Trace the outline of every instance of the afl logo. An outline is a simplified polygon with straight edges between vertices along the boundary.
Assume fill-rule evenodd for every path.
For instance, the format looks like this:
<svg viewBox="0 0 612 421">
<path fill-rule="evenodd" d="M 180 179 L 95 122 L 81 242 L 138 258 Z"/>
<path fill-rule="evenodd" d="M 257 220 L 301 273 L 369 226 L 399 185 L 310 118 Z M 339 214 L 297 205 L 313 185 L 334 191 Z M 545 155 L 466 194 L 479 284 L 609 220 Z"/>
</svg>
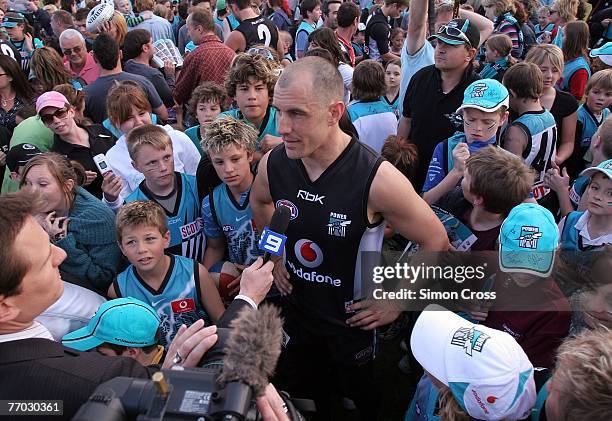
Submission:
<svg viewBox="0 0 612 421">
<path fill-rule="evenodd" d="M 276 202 L 276 208 L 277 208 L 282 205 L 288 207 L 291 211 L 291 215 L 290 219 L 293 220 L 297 218 L 299 213 L 296 205 L 290 201 L 289 200 L 281 199 Z"/>
<path fill-rule="evenodd" d="M 310 268 L 314 268 L 320 265 L 323 261 L 323 253 L 319 246 L 315 243 L 307 239 L 302 239 L 297 241 L 294 247 L 294 251 L 297 258 L 300 263 L 304 266 Z"/>
</svg>

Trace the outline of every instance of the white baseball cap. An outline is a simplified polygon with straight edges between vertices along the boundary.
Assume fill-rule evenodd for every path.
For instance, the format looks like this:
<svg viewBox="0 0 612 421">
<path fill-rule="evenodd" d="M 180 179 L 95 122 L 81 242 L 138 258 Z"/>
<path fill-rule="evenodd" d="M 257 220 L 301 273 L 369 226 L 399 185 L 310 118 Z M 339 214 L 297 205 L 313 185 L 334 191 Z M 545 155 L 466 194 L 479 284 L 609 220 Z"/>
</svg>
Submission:
<svg viewBox="0 0 612 421">
<path fill-rule="evenodd" d="M 533 366 L 516 340 L 507 333 L 472 323 L 436 304 L 427 306 L 417 320 L 411 336 L 411 349 L 418 362 L 435 378 L 449 387 L 460 406 L 472 417 L 480 420 L 523 419 L 529 415 L 536 402 L 536 392 L 533 371 Z"/>
</svg>

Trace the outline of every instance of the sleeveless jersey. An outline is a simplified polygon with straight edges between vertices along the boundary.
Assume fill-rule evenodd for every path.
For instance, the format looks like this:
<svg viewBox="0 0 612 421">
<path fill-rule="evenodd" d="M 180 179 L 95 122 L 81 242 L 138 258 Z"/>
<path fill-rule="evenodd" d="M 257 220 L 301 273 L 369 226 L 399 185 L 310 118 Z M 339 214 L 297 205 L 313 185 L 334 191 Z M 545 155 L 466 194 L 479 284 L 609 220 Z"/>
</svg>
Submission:
<svg viewBox="0 0 612 421">
<path fill-rule="evenodd" d="M 315 27 L 306 21 L 302 21 L 298 27 L 294 39 L 294 53 L 297 58 L 297 37 L 300 32 L 306 32 L 306 35 L 310 35 L 315 29 Z"/>
<path fill-rule="evenodd" d="M 588 149 L 591 143 L 591 139 L 603 121 L 609 116 L 610 112 L 609 108 L 603 108 L 602 113 L 601 120 L 599 121 L 585 103 L 578 108 L 578 121 L 583 129 L 579 135 L 580 146 L 584 149 Z"/>
<path fill-rule="evenodd" d="M 548 32 L 552 33 L 554 29 L 555 25 L 552 23 L 550 23 L 543 28 L 542 28 L 540 24 L 539 23 L 535 25 L 534 26 L 534 31 L 536 38 L 540 37 L 544 32 Z"/>
<path fill-rule="evenodd" d="M 229 262 L 245 265 L 251 265 L 263 252 L 259 249 L 258 244 L 259 237 L 255 225 L 249 200 L 250 191 L 242 206 L 237 203 L 226 184 L 221 184 L 215 188 L 209 198 L 211 212 L 219 227 L 221 227 L 225 236 L 229 253 Z"/>
<path fill-rule="evenodd" d="M 347 308 L 352 303 L 365 297 L 368 293 L 361 288 L 372 285 L 366 274 L 372 274 L 372 268 L 362 268 L 362 257 L 369 257 L 364 252 L 381 250 L 385 223 L 370 224 L 367 215 L 367 205 L 371 183 L 383 159 L 371 149 L 353 138 L 343 152 L 323 173 L 315 182 L 311 181 L 301 160 L 294 160 L 287 157 L 284 145 L 277 147 L 270 153 L 267 164 L 268 179 L 271 195 L 276 207 L 284 205 L 291 209 L 291 219 L 286 234 L 285 252 L 286 266 L 293 288 L 292 293 L 285 298 L 283 304 L 288 309 L 296 312 L 299 319 L 309 321 L 307 327 L 315 329 L 313 333 L 325 335 L 339 335 L 347 330 L 346 320 L 353 315 Z"/>
<path fill-rule="evenodd" d="M 225 19 L 229 22 L 228 23 L 230 30 L 231 31 L 235 30 L 240 24 L 240 23 L 234 15 L 230 13 Z"/>
<path fill-rule="evenodd" d="M 170 253 L 179 255 L 199 261 L 203 261 L 205 246 L 205 238 L 203 234 L 203 225 L 201 217 L 201 207 L 198 194 L 197 185 L 195 177 L 181 173 L 175 172 L 175 176 L 177 180 L 177 199 L 175 208 L 172 213 L 165 210 L 166 215 L 167 225 L 170 232 L 170 245 L 166 250 Z M 137 200 L 149 200 L 156 201 L 154 196 L 146 186 L 145 181 L 142 181 L 138 188 L 127 197 L 124 202 L 128 203 Z"/>
<path fill-rule="evenodd" d="M 276 117 L 276 109 L 270 106 L 269 106 L 266 114 L 260 126 L 261 127 L 255 127 L 259 132 L 257 143 L 257 150 L 260 150 L 260 145 L 262 141 L 266 134 L 268 134 L 279 137 L 281 136 L 278 130 L 277 122 Z M 222 112 L 220 115 L 228 115 L 234 118 L 245 122 L 249 124 L 254 127 L 255 126 L 247 119 L 239 109 L 232 109 L 227 111 Z"/>
<path fill-rule="evenodd" d="M 162 330 L 161 343 L 166 348 L 171 341 L 182 324 L 189 326 L 198 320 L 203 319 L 208 327 L 211 323 L 209 317 L 201 305 L 201 297 L 202 293 L 200 289 L 198 262 L 181 256 L 170 255 L 171 261 L 168 271 L 159 289 L 155 291 L 140 277 L 132 265 L 118 275 L 114 282 L 114 287 L 118 297 L 133 297 L 151 305 L 160 317 Z"/>
<path fill-rule="evenodd" d="M 581 56 L 574 59 L 565 62 L 563 70 L 563 77 L 561 87 L 563 91 L 569 92 L 569 83 L 571 78 L 575 72 L 581 69 L 586 69 L 589 79 L 591 76 L 591 72 L 589 64 L 584 57 Z"/>
<path fill-rule="evenodd" d="M 512 125 L 521 127 L 528 139 L 527 146 L 522 156 L 526 164 L 532 167 L 536 173 L 534 185 L 532 192 L 535 199 L 540 200 L 551 191 L 544 184 L 544 175 L 549 168 L 556 152 L 557 130 L 554 118 L 548 111 L 544 110 L 537 112 L 526 112 L 514 121 Z"/>
<path fill-rule="evenodd" d="M 17 63 L 20 68 L 21 68 L 21 60 L 22 62 L 21 53 L 11 42 L 0 40 L 0 53 L 1 53 L 10 57 L 14 59 Z"/>
<path fill-rule="evenodd" d="M 239 31 L 244 36 L 246 43 L 245 51 L 251 47 L 259 44 L 276 49 L 278 41 L 278 30 L 274 24 L 269 19 L 262 16 L 243 20 L 235 30 Z"/>
</svg>

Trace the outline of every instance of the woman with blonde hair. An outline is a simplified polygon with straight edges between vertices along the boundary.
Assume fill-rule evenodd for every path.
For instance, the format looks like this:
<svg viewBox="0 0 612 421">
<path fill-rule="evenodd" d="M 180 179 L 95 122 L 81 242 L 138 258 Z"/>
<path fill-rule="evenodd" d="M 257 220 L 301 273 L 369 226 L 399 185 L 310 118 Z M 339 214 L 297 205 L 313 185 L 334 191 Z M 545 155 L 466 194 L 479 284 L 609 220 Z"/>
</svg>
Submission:
<svg viewBox="0 0 612 421">
<path fill-rule="evenodd" d="M 41 90 L 40 93 L 46 92 L 52 90 L 54 86 L 62 84 L 71 84 L 75 89 L 80 90 L 87 84 L 81 77 L 73 77 L 68 69 L 64 66 L 62 58 L 54 48 L 46 47 L 37 48 L 33 53 L 30 65 L 31 70 Z"/>
<path fill-rule="evenodd" d="M 106 32 L 116 41 L 120 48 L 122 47 L 128 30 L 128 26 L 126 21 L 123 15 L 119 11 L 114 11 L 112 19 L 103 25 L 99 32 Z"/>
<path fill-rule="evenodd" d="M 589 26 L 583 21 L 575 21 L 567 24 L 564 30 L 565 35 L 563 41 L 563 45 L 562 49 L 565 61 L 564 66 L 563 77 L 561 83 L 561 89 L 572 94 L 579 102 L 584 95 L 587 83 L 591 75 L 590 63 L 588 58 L 589 32 Z"/>
<path fill-rule="evenodd" d="M 561 77 L 564 67 L 564 61 L 563 54 L 560 48 L 555 45 L 549 44 L 541 44 L 533 47 L 527 55 L 524 61 L 536 64 L 542 72 L 543 76 L 543 86 L 542 95 L 540 101 L 543 107 L 549 111 L 554 116 L 557 128 L 557 146 L 555 162 L 560 165 L 572 155 L 574 144 L 577 120 L 578 101 L 570 94 L 557 89 L 557 83 Z"/>
<path fill-rule="evenodd" d="M 511 56 L 518 58 L 523 56 L 524 42 L 523 32 L 521 28 L 523 24 L 524 16 L 517 16 L 517 10 L 512 0 L 486 0 L 482 3 L 485 9 L 485 16 L 494 23 L 494 33 L 500 33 L 509 36 L 512 41 L 512 45 Z"/>
<path fill-rule="evenodd" d="M 82 168 L 72 163 L 65 157 L 56 153 L 46 152 L 31 159 L 25 166 L 22 173 L 20 186 L 38 191 L 42 197 L 43 206 L 37 219 L 48 234 L 52 243 L 66 251 L 67 257 L 60 267 L 61 271 L 93 290 L 105 291 L 117 274 L 121 261 L 121 253 L 117 245 L 114 226 L 114 212 L 78 185 L 78 180 L 84 176 Z"/>
<path fill-rule="evenodd" d="M 550 7 L 550 15 L 549 19 L 551 23 L 555 24 L 556 27 L 551 34 L 551 43 L 561 48 L 563 44 L 563 36 L 564 28 L 567 23 L 575 21 L 577 17 L 579 5 L 580 4 L 579 0 L 558 0 Z"/>
</svg>

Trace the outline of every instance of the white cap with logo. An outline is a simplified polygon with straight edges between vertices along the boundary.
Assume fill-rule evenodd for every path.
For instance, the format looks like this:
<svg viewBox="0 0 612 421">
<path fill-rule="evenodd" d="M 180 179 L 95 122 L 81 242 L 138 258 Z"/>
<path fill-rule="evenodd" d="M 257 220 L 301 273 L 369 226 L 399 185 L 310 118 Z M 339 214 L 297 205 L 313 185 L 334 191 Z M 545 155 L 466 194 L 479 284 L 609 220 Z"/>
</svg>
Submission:
<svg viewBox="0 0 612 421">
<path fill-rule="evenodd" d="M 535 404 L 536 392 L 532 365 L 524 352 L 513 337 L 506 333 L 470 322 L 438 305 L 432 304 L 425 308 L 417 320 L 411 336 L 411 349 L 418 362 L 435 378 L 449 387 L 458 403 L 471 417 L 482 420 L 498 420 L 505 419 L 514 420 L 526 418 Z"/>
</svg>

